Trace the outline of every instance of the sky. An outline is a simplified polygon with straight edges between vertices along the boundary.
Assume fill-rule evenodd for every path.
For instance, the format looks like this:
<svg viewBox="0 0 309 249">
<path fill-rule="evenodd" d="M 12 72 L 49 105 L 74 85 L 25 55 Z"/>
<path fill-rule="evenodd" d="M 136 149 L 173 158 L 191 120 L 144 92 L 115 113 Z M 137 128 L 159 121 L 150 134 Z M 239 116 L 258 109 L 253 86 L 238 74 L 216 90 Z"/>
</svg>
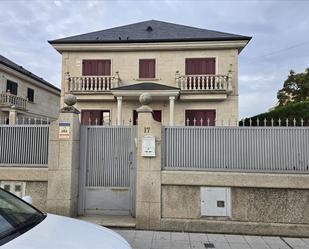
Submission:
<svg viewBox="0 0 309 249">
<path fill-rule="evenodd" d="M 134 0 L 124 0 L 120 1 L 112 0 L 89 1 L 83 0 L 76 1 L 64 0 L 0 0 L 0 54 L 6 57 L 55 85 L 60 87 L 61 63 L 61 55 L 46 41 L 59 38 L 128 24 L 153 19 L 214 30 L 250 36 L 254 37 L 239 56 L 239 105 L 240 117 L 248 117 L 268 110 L 276 104 L 276 93 L 281 88 L 291 69 L 297 72 L 303 72 L 309 65 L 309 0 L 251 0 L 218 0 L 214 1 L 192 0 L 154 0 L 150 1 Z"/>
</svg>

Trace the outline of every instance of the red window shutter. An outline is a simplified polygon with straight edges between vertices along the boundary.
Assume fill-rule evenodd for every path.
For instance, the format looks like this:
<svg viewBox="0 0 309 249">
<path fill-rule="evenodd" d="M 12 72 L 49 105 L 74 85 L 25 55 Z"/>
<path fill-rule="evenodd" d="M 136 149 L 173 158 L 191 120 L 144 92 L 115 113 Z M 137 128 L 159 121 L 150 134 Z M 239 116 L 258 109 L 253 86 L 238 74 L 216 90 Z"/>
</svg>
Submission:
<svg viewBox="0 0 309 249">
<path fill-rule="evenodd" d="M 90 113 L 89 111 L 83 110 L 81 112 L 81 121 L 82 125 L 89 125 Z"/>
<path fill-rule="evenodd" d="M 111 60 L 83 60 L 82 70 L 82 74 L 85 76 L 110 76 L 111 74 Z"/>
<path fill-rule="evenodd" d="M 159 122 L 162 122 L 162 111 L 160 110 L 154 110 L 153 113 L 153 119 Z M 137 125 L 138 121 L 138 114 L 136 110 L 134 110 L 133 113 L 133 125 Z"/>
<path fill-rule="evenodd" d="M 200 75 L 211 74 L 215 74 L 216 68 L 216 63 L 215 58 L 189 58 L 191 59 L 186 59 L 185 70 L 186 75 Z"/>
<path fill-rule="evenodd" d="M 101 125 L 102 123 L 102 111 L 100 110 L 82 110 L 81 115 L 81 120 L 83 125 Z"/>
<path fill-rule="evenodd" d="M 153 113 L 153 119 L 158 122 L 162 122 L 162 114 L 161 110 L 154 110 Z"/>
<path fill-rule="evenodd" d="M 139 78 L 155 78 L 155 59 L 140 59 L 139 62 Z"/>
<path fill-rule="evenodd" d="M 185 125 L 194 126 L 215 126 L 216 112 L 216 110 L 211 110 L 203 109 L 201 110 L 186 110 L 185 115 Z M 187 123 L 187 120 L 189 120 L 189 123 Z M 195 120 L 195 125 L 194 122 L 194 118 Z M 209 124 L 208 122 L 209 119 Z"/>
</svg>

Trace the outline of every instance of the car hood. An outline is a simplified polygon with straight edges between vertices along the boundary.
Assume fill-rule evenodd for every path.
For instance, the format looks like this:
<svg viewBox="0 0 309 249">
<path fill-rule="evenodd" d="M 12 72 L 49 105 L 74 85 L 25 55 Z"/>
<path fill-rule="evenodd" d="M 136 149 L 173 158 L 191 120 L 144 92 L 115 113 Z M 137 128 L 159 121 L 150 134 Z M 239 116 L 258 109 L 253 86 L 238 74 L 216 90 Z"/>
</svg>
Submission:
<svg viewBox="0 0 309 249">
<path fill-rule="evenodd" d="M 66 217 L 51 214 L 47 214 L 47 217 L 40 223 L 28 231 L 16 238 L 3 245 L 1 249 L 43 249 L 89 249 L 129 249 L 131 248 L 127 242 L 118 234 L 109 229 L 105 228 L 101 226 L 78 220 Z"/>
</svg>

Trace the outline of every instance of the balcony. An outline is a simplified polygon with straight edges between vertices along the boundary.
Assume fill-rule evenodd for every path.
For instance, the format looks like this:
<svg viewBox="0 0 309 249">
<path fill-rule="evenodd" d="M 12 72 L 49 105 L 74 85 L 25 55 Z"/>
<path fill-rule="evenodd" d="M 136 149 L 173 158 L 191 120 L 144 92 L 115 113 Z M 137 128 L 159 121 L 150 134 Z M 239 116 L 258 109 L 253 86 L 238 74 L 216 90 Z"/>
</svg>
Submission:
<svg viewBox="0 0 309 249">
<path fill-rule="evenodd" d="M 181 93 L 180 98 L 185 100 L 186 99 L 190 100 L 197 99 L 226 99 L 228 94 L 232 92 L 232 78 L 231 74 L 225 75 L 180 75 L 176 71 L 176 86 L 181 89 Z"/>
<path fill-rule="evenodd" d="M 13 108 L 24 110 L 26 110 L 27 104 L 27 99 L 12 94 L 8 92 L 6 93 L 1 93 L 0 96 L 0 107 Z"/>
<path fill-rule="evenodd" d="M 119 82 L 119 77 L 109 76 L 89 76 L 71 77 L 69 76 L 66 78 L 67 84 L 66 83 L 67 88 L 67 92 L 82 93 L 99 93 L 110 92 L 111 89 L 118 86 Z"/>
</svg>

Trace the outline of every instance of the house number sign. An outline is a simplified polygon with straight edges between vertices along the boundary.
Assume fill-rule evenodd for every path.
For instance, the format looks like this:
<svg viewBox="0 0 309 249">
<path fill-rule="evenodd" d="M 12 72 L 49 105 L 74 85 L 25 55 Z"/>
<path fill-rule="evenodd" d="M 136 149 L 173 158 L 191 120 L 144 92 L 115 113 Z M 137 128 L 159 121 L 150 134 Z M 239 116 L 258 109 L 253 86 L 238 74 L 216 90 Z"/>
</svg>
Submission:
<svg viewBox="0 0 309 249">
<path fill-rule="evenodd" d="M 70 123 L 59 123 L 59 139 L 69 139 L 70 137 Z"/>
<path fill-rule="evenodd" d="M 155 157 L 155 137 L 151 135 L 146 135 L 142 137 L 142 151 L 141 156 L 146 157 Z"/>
</svg>

